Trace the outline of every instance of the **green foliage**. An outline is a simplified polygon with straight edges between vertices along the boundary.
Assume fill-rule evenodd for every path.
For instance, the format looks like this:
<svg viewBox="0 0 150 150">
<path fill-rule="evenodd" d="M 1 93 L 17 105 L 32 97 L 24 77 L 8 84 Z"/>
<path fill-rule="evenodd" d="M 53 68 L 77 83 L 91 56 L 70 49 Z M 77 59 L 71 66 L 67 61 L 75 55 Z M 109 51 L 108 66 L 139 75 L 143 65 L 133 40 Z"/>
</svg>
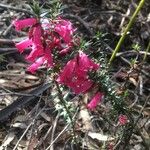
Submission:
<svg viewBox="0 0 150 150">
<path fill-rule="evenodd" d="M 0 54 L 0 63 L 6 61 L 4 55 Z"/>
<path fill-rule="evenodd" d="M 118 114 L 126 112 L 125 111 L 125 107 L 123 94 L 121 95 L 119 95 L 115 92 L 117 91 L 116 88 L 117 88 L 114 82 L 111 80 L 107 66 L 107 64 L 104 58 L 102 57 L 98 60 L 100 60 L 101 68 L 96 74 L 95 79 L 96 79 L 95 81 L 99 83 L 100 87 L 100 90 L 104 92 L 105 98 L 105 102 L 110 101 L 112 103 L 114 110 L 118 112 Z"/>
<path fill-rule="evenodd" d="M 45 16 L 49 18 L 54 19 L 59 15 L 61 14 L 62 9 L 62 5 L 60 1 L 61 0 L 49 0 L 47 5 L 45 9 L 43 7 L 41 16 Z"/>
<path fill-rule="evenodd" d="M 81 39 L 79 47 L 79 49 L 86 50 L 89 46 L 90 45 L 91 45 L 90 41 L 87 41 L 83 39 Z"/>
<path fill-rule="evenodd" d="M 111 102 L 111 103 L 113 107 L 114 112 L 115 112 L 118 114 L 124 114 L 126 110 L 125 106 L 124 99 L 127 95 L 127 91 L 124 92 L 120 95 L 117 94 L 117 88 L 118 88 L 115 83 L 111 80 L 110 75 L 110 71 L 108 66 L 107 57 L 106 53 L 104 52 L 106 48 L 105 49 L 104 43 L 107 39 L 105 38 L 107 34 L 108 33 L 97 32 L 95 36 L 93 38 L 93 42 L 91 46 L 91 47 L 96 48 L 100 48 L 97 50 L 90 54 L 92 58 L 94 57 L 96 62 L 100 64 L 100 69 L 96 72 L 92 72 L 94 73 L 89 74 L 92 79 L 99 85 L 99 90 L 103 92 L 104 94 L 104 102 Z"/>
<path fill-rule="evenodd" d="M 60 116 L 62 116 L 65 120 L 66 122 L 70 124 L 72 121 L 69 116 L 70 114 L 72 116 L 75 112 L 75 108 L 73 107 L 72 102 L 69 102 L 64 100 L 65 106 L 66 104 L 67 109 L 66 111 L 66 107 L 65 109 L 64 105 L 62 105 L 59 101 L 55 106 L 56 112 L 57 110 L 60 114 Z M 69 114 L 68 115 L 68 111 L 67 110 L 69 110 Z"/>
<path fill-rule="evenodd" d="M 51 3 L 51 8 L 49 10 L 49 14 L 51 18 L 54 18 L 58 16 L 61 12 L 61 8 L 62 4 L 61 4 L 60 0 L 49 0 L 50 5 Z"/>
<path fill-rule="evenodd" d="M 132 48 L 136 51 L 140 51 L 141 47 L 138 43 L 134 43 L 133 45 L 132 43 Z"/>
<path fill-rule="evenodd" d="M 44 4 L 40 6 L 39 2 L 34 0 L 33 1 L 32 5 L 30 5 L 31 8 L 33 12 L 33 14 L 38 18 L 47 16 L 46 17 L 53 19 L 57 17 L 61 12 L 61 9 L 62 5 L 60 1 L 61 0 L 50 0 L 46 3 L 47 2 L 43 3 Z M 46 6 L 44 9 L 43 6 L 46 5 Z"/>
<path fill-rule="evenodd" d="M 34 0 L 33 0 L 33 4 L 31 5 L 30 6 L 32 10 L 36 16 L 37 17 L 39 18 L 41 13 L 41 8 L 39 4 L 39 2 L 38 2 Z"/>
</svg>

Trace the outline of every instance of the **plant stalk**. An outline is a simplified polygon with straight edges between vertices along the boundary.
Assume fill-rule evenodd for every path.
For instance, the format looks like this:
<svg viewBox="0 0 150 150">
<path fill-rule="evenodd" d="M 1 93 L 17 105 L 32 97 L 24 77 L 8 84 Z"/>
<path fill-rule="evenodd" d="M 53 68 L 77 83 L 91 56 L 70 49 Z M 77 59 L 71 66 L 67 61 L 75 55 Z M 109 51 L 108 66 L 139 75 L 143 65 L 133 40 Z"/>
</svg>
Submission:
<svg viewBox="0 0 150 150">
<path fill-rule="evenodd" d="M 147 54 L 150 50 L 150 40 L 146 49 L 146 52 L 143 59 L 143 63 L 146 59 L 147 57 Z"/>
<path fill-rule="evenodd" d="M 61 103 L 64 107 L 66 111 L 71 122 L 73 133 L 75 140 L 76 142 L 76 139 L 75 134 L 76 136 L 74 129 L 74 125 L 73 120 L 70 114 L 68 107 L 66 106 L 66 102 L 64 101 L 63 96 L 58 83 L 56 83 L 58 82 L 54 80 L 55 84 L 57 88 L 58 93 L 59 95 L 58 94 L 59 98 L 59 99 Z"/>
<path fill-rule="evenodd" d="M 108 64 L 109 67 L 116 56 L 116 54 L 119 50 L 126 36 L 127 32 L 128 32 L 135 21 L 136 18 L 139 12 L 143 6 L 145 2 L 145 0 L 141 0 L 135 11 L 130 20 L 126 28 L 125 29 L 125 30 L 118 43 L 115 49 L 112 54 Z"/>
</svg>

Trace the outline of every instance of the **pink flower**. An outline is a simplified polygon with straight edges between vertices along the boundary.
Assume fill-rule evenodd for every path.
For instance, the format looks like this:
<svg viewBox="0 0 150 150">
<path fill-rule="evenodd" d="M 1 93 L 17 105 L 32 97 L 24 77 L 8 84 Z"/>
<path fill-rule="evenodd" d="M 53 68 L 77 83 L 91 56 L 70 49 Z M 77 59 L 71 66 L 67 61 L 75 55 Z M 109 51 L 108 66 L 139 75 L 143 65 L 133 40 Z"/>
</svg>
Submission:
<svg viewBox="0 0 150 150">
<path fill-rule="evenodd" d="M 89 71 L 93 70 L 97 70 L 99 66 L 100 65 L 95 64 L 92 60 L 87 57 L 87 55 L 82 52 L 79 52 L 79 55 L 78 55 L 73 59 L 68 62 L 60 74 L 57 80 L 59 83 L 64 84 L 71 88 L 76 94 L 83 93 L 84 93 L 92 87 L 94 83 L 93 81 L 89 79 L 88 72 Z"/>
<path fill-rule="evenodd" d="M 53 65 L 53 60 L 51 50 L 48 46 L 45 48 L 45 51 L 44 56 L 47 62 L 47 67 L 52 67 Z"/>
<path fill-rule="evenodd" d="M 61 49 L 59 53 L 62 57 L 63 56 L 65 55 L 71 50 L 72 44 L 68 44 L 64 46 L 67 46 L 65 48 L 61 47 Z"/>
<path fill-rule="evenodd" d="M 107 149 L 109 150 L 113 150 L 114 148 L 114 144 L 115 143 L 112 142 L 108 143 Z"/>
<path fill-rule="evenodd" d="M 128 121 L 128 119 L 126 115 L 122 115 L 122 113 L 119 117 L 119 124 L 121 125 L 125 125 Z"/>
<path fill-rule="evenodd" d="M 36 25 L 36 26 L 32 28 L 32 32 L 30 36 L 31 36 L 33 42 L 36 46 L 38 49 L 43 49 L 42 36 L 43 38 L 42 31 L 43 33 L 42 28 L 40 24 L 38 25 Z"/>
<path fill-rule="evenodd" d="M 53 65 L 53 61 L 52 54 L 53 50 L 58 50 L 59 52 L 55 54 L 65 55 L 68 51 L 69 52 L 73 44 L 72 41 L 72 35 L 74 30 L 72 26 L 71 22 L 58 18 L 58 20 L 49 20 L 45 18 L 40 20 L 39 20 L 35 18 L 26 18 L 28 19 L 19 20 L 15 20 L 13 23 L 16 29 L 16 30 L 20 30 L 26 27 L 30 27 L 28 33 L 28 38 L 19 43 L 16 44 L 16 46 L 21 53 L 27 48 L 30 47 L 31 49 L 30 53 L 27 55 L 26 59 L 31 62 L 34 63 L 27 69 L 34 73 L 40 66 L 44 64 L 48 67 L 52 67 Z M 91 85 L 91 82 L 87 81 L 84 80 L 84 84 L 83 82 L 84 88 L 87 84 L 89 87 L 89 82 Z M 77 83 L 74 82 L 73 84 L 70 84 L 70 88 L 75 83 L 77 87 Z M 79 88 L 76 87 L 75 91 L 79 91 Z"/>
<path fill-rule="evenodd" d="M 20 31 L 22 29 L 26 27 L 29 27 L 35 25 L 37 23 L 37 19 L 33 18 L 26 18 L 28 19 L 18 20 L 13 21 L 13 25 L 15 26 L 16 30 Z"/>
<path fill-rule="evenodd" d="M 38 68 L 44 64 L 47 64 L 47 67 L 49 67 L 53 66 L 52 57 L 51 52 L 50 52 L 48 47 L 44 50 L 46 50 L 45 54 L 41 57 L 40 57 L 35 61 L 34 62 L 32 65 L 28 67 L 28 71 L 32 72 L 30 73 L 35 73 L 36 70 L 38 70 Z"/>
<path fill-rule="evenodd" d="M 69 21 L 59 18 L 58 21 L 59 22 L 55 25 L 54 30 L 56 32 L 63 38 L 64 42 L 68 43 L 72 42 L 72 35 L 74 31 L 73 26 L 72 28 L 72 23 Z"/>
<path fill-rule="evenodd" d="M 93 85 L 93 81 L 91 80 L 82 80 L 84 81 L 79 83 L 81 84 L 76 84 L 75 86 L 71 86 L 71 87 L 76 94 L 84 93 L 88 92 L 86 91 L 89 90 Z"/>
<path fill-rule="evenodd" d="M 91 70 L 89 69 L 94 70 L 98 70 L 99 66 L 100 68 L 99 64 L 95 64 L 91 59 L 89 59 L 87 55 L 81 51 L 80 50 L 79 55 L 78 64 L 80 64 L 80 69 L 86 71 Z"/>
<path fill-rule="evenodd" d="M 32 65 L 28 67 L 28 71 L 32 72 L 30 73 L 35 73 L 35 72 L 45 61 L 45 57 L 41 57 L 37 59 Z"/>
<path fill-rule="evenodd" d="M 99 92 L 97 92 L 94 96 L 90 102 L 87 106 L 88 108 L 92 110 L 93 109 L 95 109 L 97 105 L 101 102 L 103 95 L 103 93 Z"/>
<path fill-rule="evenodd" d="M 20 42 L 15 45 L 16 47 L 19 51 L 20 52 L 22 53 L 24 50 L 25 49 L 30 46 L 32 45 L 32 40 L 28 38 Z"/>
<path fill-rule="evenodd" d="M 35 44 L 33 44 L 30 54 L 26 57 L 27 60 L 33 62 L 38 58 L 36 57 L 39 57 L 43 55 L 43 52 L 40 48 L 39 50 Z"/>
<path fill-rule="evenodd" d="M 32 49 L 30 53 L 26 58 L 26 59 L 30 61 L 34 61 L 37 57 L 42 56 L 44 53 L 44 49 L 42 41 L 42 29 L 40 24 L 36 26 L 31 29 L 33 31 L 31 31 L 29 36 L 32 40 Z"/>
<path fill-rule="evenodd" d="M 75 59 L 68 61 L 66 65 L 57 79 L 58 82 L 63 84 L 67 84 L 66 85 L 70 83 L 72 81 L 72 77 L 75 69 L 76 63 Z"/>
</svg>

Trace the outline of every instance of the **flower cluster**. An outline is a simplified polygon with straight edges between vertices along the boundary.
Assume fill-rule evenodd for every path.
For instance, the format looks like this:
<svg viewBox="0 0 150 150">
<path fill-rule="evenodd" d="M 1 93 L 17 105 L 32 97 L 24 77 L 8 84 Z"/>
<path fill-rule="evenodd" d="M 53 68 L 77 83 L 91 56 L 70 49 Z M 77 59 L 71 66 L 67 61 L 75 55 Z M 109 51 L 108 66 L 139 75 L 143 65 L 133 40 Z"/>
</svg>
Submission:
<svg viewBox="0 0 150 150">
<path fill-rule="evenodd" d="M 95 71 L 99 69 L 99 65 L 94 63 L 91 59 L 89 59 L 87 55 L 84 53 L 80 51 L 79 51 L 78 55 L 73 59 L 68 62 L 60 74 L 57 80 L 60 83 L 66 85 L 72 89 L 74 93 L 78 94 L 82 93 L 86 93 L 93 87 L 97 85 L 90 79 L 89 78 L 88 73 L 91 71 Z M 102 98 L 103 93 L 97 92 L 88 105 L 89 110 L 90 109 L 94 109 L 98 104 Z"/>
<path fill-rule="evenodd" d="M 95 64 L 92 60 L 87 57 L 87 55 L 82 52 L 78 52 L 80 53 L 73 59 L 69 61 L 68 62 L 61 73 L 58 79 L 57 80 L 58 82 L 66 85 L 72 89 L 76 94 L 84 93 L 94 84 L 92 80 L 89 79 L 88 75 L 88 71 L 93 70 L 97 70 L 99 67 L 99 65 Z"/>
<path fill-rule="evenodd" d="M 16 44 L 17 49 L 22 53 L 26 48 L 31 48 L 30 54 L 25 58 L 29 61 L 33 63 L 32 64 L 28 69 L 29 71 L 33 73 L 42 65 L 47 65 L 47 67 L 50 67 L 54 65 L 53 62 L 52 54 L 54 53 L 54 50 L 58 50 L 58 53 L 62 55 L 62 54 L 66 54 L 71 49 L 72 45 L 72 35 L 74 30 L 72 26 L 71 22 L 68 21 L 61 18 L 57 18 L 54 22 L 53 20 L 49 21 L 48 19 L 43 19 L 39 20 L 35 18 L 30 18 L 26 19 L 20 20 L 15 20 L 13 23 L 17 31 L 18 30 L 19 31 L 27 27 L 29 27 L 28 38 Z"/>
<path fill-rule="evenodd" d="M 75 30 L 72 26 L 71 22 L 67 20 L 61 19 L 63 18 L 58 18 L 54 20 L 43 19 L 41 20 L 34 18 L 30 18 L 26 19 L 20 20 L 15 20 L 13 23 L 17 31 L 18 30 L 19 31 L 27 27 L 29 27 L 28 38 L 27 38 L 19 43 L 16 44 L 17 49 L 22 53 L 26 48 L 30 48 L 31 49 L 30 54 L 25 58 L 32 63 L 31 66 L 29 66 L 28 70 L 32 73 L 34 73 L 40 66 L 45 65 L 48 67 L 51 67 L 55 65 L 53 59 L 53 55 L 54 55 L 56 51 L 58 55 L 64 55 L 70 51 L 72 46 L 73 46 L 73 33 Z M 83 94 L 89 92 L 93 87 L 97 86 L 91 78 L 90 80 L 89 73 L 92 71 L 96 71 L 98 70 L 100 66 L 92 61 L 86 54 L 81 51 L 79 51 L 77 55 L 71 60 L 70 60 L 62 70 L 58 76 L 57 81 L 58 83 L 63 84 L 69 87 L 76 94 Z M 101 92 L 97 91 L 90 102 L 87 107 L 90 109 L 94 109 L 102 99 L 103 95 Z"/>
</svg>

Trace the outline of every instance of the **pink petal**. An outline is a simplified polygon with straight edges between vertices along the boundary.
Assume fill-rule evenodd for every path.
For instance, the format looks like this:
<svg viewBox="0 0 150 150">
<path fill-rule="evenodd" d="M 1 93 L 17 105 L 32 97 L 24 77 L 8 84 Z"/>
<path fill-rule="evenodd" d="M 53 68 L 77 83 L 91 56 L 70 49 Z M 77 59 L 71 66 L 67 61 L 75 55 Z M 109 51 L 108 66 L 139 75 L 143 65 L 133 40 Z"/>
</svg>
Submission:
<svg viewBox="0 0 150 150">
<path fill-rule="evenodd" d="M 37 46 L 35 47 L 42 49 L 43 48 L 42 39 L 42 29 L 40 25 L 39 25 L 35 27 L 33 27 L 32 38 L 33 43 Z"/>
<path fill-rule="evenodd" d="M 43 49 L 38 48 L 40 49 L 38 49 L 35 44 L 33 44 L 32 49 L 30 53 L 26 58 L 28 61 L 33 61 L 31 62 L 35 61 L 36 58 L 43 55 Z"/>
<path fill-rule="evenodd" d="M 69 61 L 62 71 L 62 72 L 58 78 L 57 80 L 59 83 L 64 84 L 71 88 L 76 94 L 83 93 L 87 92 L 93 85 L 93 81 L 89 79 L 88 78 L 88 71 L 90 71 L 92 64 L 91 66 L 91 61 L 87 56 L 87 55 L 82 52 L 80 54 L 73 59 Z M 96 64 L 94 64 L 94 65 L 98 65 Z"/>
<path fill-rule="evenodd" d="M 99 102 L 101 102 L 103 95 L 101 92 L 97 92 L 94 96 L 90 102 L 87 106 L 88 108 L 92 110 L 93 109 L 95 109 Z"/>
<path fill-rule="evenodd" d="M 88 90 L 92 87 L 93 83 L 93 82 L 89 80 L 90 81 L 83 81 L 85 82 L 80 85 L 76 85 L 73 87 L 72 88 L 73 91 L 77 94 L 88 92 L 86 91 Z"/>
<path fill-rule="evenodd" d="M 92 69 L 97 70 L 99 67 L 99 65 L 94 63 L 89 57 L 88 59 L 88 56 L 84 53 L 81 51 L 79 53 L 79 57 L 78 55 L 79 59 L 78 57 L 79 61 L 79 65 L 81 70 L 87 70 Z"/>
<path fill-rule="evenodd" d="M 119 117 L 119 124 L 121 125 L 125 125 L 128 121 L 128 119 L 126 115 L 122 115 L 122 113 Z"/>
<path fill-rule="evenodd" d="M 74 30 L 70 21 L 65 20 L 61 19 L 59 19 L 59 21 L 56 25 L 54 29 L 55 31 L 56 32 L 61 36 L 66 43 L 70 43 L 72 40 L 72 35 L 74 31 Z"/>
<path fill-rule="evenodd" d="M 60 74 L 57 80 L 57 82 L 64 84 L 66 84 L 70 82 L 72 78 L 74 70 L 75 64 L 75 60 L 73 59 L 74 60 L 70 60 L 66 65 Z"/>
<path fill-rule="evenodd" d="M 35 73 L 36 70 L 45 62 L 45 58 L 43 57 L 38 58 L 35 62 L 35 63 L 32 64 L 32 65 L 28 67 L 28 71 L 32 72 L 30 73 Z"/>
<path fill-rule="evenodd" d="M 44 56 L 47 61 L 47 67 L 49 67 L 53 66 L 53 59 L 51 51 L 49 47 L 48 46 L 45 48 L 45 52 Z"/>
<path fill-rule="evenodd" d="M 37 19 L 33 18 L 26 18 L 28 19 L 18 20 L 13 21 L 13 25 L 15 26 L 16 30 L 18 30 L 18 31 L 22 29 L 22 28 L 29 27 L 37 23 Z"/>
<path fill-rule="evenodd" d="M 28 38 L 20 42 L 15 45 L 16 47 L 19 51 L 20 52 L 22 53 L 24 50 L 26 48 L 32 45 L 32 40 Z"/>
<path fill-rule="evenodd" d="M 68 47 L 63 49 L 58 53 L 62 56 L 65 55 L 70 51 L 70 47 Z"/>
</svg>

